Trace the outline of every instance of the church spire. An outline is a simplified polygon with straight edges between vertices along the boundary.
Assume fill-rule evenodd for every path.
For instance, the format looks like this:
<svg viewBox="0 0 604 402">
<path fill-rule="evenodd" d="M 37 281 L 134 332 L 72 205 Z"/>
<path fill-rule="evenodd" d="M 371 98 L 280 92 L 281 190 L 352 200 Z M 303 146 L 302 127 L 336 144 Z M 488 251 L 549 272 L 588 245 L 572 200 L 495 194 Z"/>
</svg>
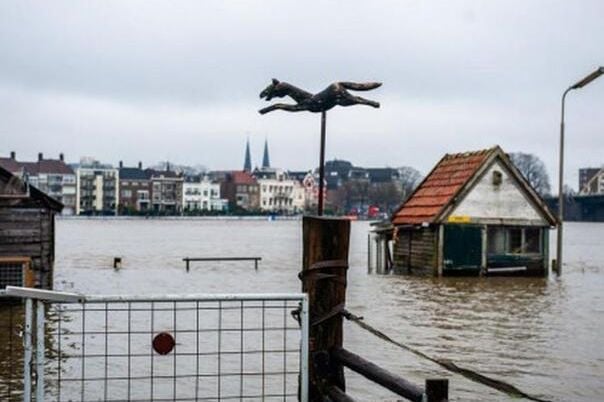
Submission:
<svg viewBox="0 0 604 402">
<path fill-rule="evenodd" d="M 262 168 L 270 168 L 270 164 L 268 146 L 268 141 L 265 139 L 264 153 L 263 156 Z"/>
<path fill-rule="evenodd" d="M 243 170 L 249 173 L 250 172 L 252 171 L 251 155 L 250 150 L 249 138 L 248 137 L 246 144 L 245 158 Z"/>
</svg>

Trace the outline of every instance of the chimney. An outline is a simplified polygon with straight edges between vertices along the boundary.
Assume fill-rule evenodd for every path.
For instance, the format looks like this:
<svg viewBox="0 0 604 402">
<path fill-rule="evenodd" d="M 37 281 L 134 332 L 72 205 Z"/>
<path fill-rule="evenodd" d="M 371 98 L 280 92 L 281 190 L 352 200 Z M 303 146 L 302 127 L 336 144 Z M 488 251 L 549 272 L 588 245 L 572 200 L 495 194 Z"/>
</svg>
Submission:
<svg viewBox="0 0 604 402">
<path fill-rule="evenodd" d="M 123 167 L 123 161 L 120 160 L 119 163 L 119 168 L 122 169 Z"/>
<path fill-rule="evenodd" d="M 14 160 L 16 159 L 16 155 L 15 151 L 11 151 L 10 153 L 10 157 L 13 161 Z"/>
<path fill-rule="evenodd" d="M 62 153 L 60 153 L 59 156 L 60 161 L 63 162 L 64 162 L 64 154 Z"/>
<path fill-rule="evenodd" d="M 38 155 L 38 161 L 42 161 L 43 159 L 43 154 L 41 151 Z"/>
<path fill-rule="evenodd" d="M 138 164 L 138 168 L 142 170 L 142 161 L 139 161 Z"/>
</svg>

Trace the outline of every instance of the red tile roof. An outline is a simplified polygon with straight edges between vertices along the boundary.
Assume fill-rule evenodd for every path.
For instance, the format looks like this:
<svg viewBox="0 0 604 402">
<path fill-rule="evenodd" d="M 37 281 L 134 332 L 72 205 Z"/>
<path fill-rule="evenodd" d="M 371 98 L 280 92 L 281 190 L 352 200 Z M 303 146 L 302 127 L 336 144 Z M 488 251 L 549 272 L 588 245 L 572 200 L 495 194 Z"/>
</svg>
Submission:
<svg viewBox="0 0 604 402">
<path fill-rule="evenodd" d="M 393 216 L 392 221 L 394 225 L 409 224 L 418 224 L 426 222 L 433 222 L 461 189 L 476 173 L 492 152 L 498 149 L 498 147 L 485 150 L 455 154 L 446 154 L 437 164 L 415 191 Z"/>
<path fill-rule="evenodd" d="M 257 183 L 253 176 L 249 173 L 245 171 L 234 171 L 230 173 L 232 182 L 236 184 L 252 184 L 252 185 Z"/>
</svg>

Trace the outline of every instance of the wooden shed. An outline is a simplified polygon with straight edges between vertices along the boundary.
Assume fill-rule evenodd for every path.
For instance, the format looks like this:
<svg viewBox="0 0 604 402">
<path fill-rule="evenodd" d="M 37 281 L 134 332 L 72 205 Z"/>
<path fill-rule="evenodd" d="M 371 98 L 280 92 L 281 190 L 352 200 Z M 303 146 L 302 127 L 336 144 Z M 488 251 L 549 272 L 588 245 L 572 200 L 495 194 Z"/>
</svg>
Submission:
<svg viewBox="0 0 604 402">
<path fill-rule="evenodd" d="M 410 196 L 392 216 L 394 246 L 393 263 L 395 272 L 414 272 L 437 275 L 513 273 L 527 275 L 547 275 L 549 271 L 549 230 L 557 224 L 557 220 L 540 197 L 514 165 L 499 146 L 487 150 L 445 155 Z"/>
<path fill-rule="evenodd" d="M 63 207 L 61 203 L 50 197 L 36 188 L 27 184 L 6 170 L 0 167 L 0 289 L 4 289 L 7 285 L 39 287 L 46 289 L 52 289 L 55 239 L 55 214 L 60 213 Z"/>
</svg>

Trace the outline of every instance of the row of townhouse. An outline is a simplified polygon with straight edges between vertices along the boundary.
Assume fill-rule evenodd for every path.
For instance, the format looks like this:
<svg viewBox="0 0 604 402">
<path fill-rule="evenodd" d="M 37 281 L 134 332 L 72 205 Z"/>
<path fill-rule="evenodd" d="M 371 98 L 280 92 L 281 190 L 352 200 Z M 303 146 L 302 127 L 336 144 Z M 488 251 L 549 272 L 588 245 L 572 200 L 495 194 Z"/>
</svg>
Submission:
<svg viewBox="0 0 604 402">
<path fill-rule="evenodd" d="M 63 214 L 91 215 L 154 214 L 177 215 L 202 211 L 225 212 L 259 211 L 290 214 L 299 213 L 316 207 L 318 195 L 315 175 L 310 172 L 289 172 L 282 169 L 267 167 L 257 168 L 253 171 L 216 171 L 189 177 L 170 169 L 169 164 L 164 171 L 143 167 L 140 161 L 136 167 L 125 167 L 121 161 L 117 167 L 88 157 L 80 159 L 80 163 L 68 165 L 61 153 L 58 159 L 47 159 L 40 153 L 36 162 L 18 162 L 13 151 L 9 158 L 0 158 L 0 165 L 64 204 Z"/>
</svg>

